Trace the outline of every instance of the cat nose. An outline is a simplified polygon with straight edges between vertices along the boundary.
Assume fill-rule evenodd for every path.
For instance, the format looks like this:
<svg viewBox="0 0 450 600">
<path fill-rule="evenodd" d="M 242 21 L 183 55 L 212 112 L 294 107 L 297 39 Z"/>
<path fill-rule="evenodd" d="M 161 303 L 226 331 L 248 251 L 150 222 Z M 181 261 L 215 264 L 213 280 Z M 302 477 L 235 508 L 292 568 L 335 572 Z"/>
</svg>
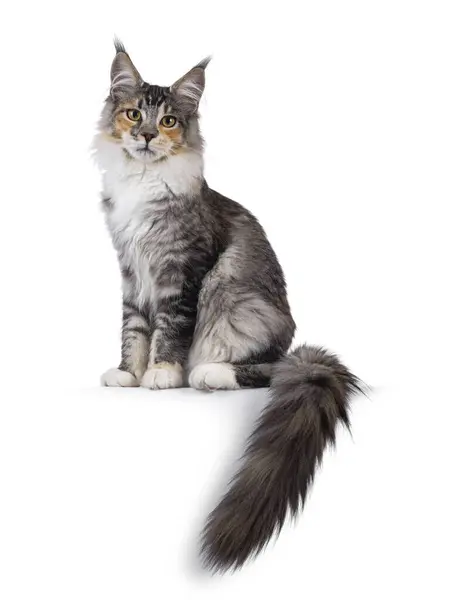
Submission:
<svg viewBox="0 0 450 600">
<path fill-rule="evenodd" d="M 141 134 L 144 138 L 148 145 L 150 142 L 150 141 L 156 137 L 156 134 L 150 133 L 141 133 Z"/>
</svg>

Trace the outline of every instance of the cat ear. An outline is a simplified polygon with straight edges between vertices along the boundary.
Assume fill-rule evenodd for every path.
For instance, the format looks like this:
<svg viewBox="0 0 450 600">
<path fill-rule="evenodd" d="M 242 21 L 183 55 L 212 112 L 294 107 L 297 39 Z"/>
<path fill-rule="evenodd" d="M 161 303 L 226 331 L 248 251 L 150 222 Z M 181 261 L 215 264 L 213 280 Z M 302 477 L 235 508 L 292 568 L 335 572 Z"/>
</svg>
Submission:
<svg viewBox="0 0 450 600">
<path fill-rule="evenodd" d="M 181 104 L 183 109 L 190 113 L 194 113 L 197 111 L 199 103 L 205 87 L 205 70 L 211 59 L 211 57 L 207 57 L 198 64 L 182 77 L 173 84 L 170 89 L 178 98 Z"/>
<path fill-rule="evenodd" d="M 116 99 L 121 96 L 127 95 L 137 87 L 142 84 L 142 79 L 139 73 L 133 64 L 121 41 L 116 38 L 114 41 L 116 50 L 116 54 L 111 67 L 111 82 L 110 93 L 113 98 Z"/>
</svg>

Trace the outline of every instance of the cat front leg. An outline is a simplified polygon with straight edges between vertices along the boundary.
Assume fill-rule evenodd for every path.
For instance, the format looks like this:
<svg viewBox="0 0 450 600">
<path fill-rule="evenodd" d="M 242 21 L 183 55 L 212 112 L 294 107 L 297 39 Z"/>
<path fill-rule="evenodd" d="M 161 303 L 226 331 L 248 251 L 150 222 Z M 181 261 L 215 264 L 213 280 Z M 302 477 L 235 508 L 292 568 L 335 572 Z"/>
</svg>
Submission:
<svg viewBox="0 0 450 600">
<path fill-rule="evenodd" d="M 123 307 L 122 339 L 121 358 L 121 362 L 118 368 L 110 369 L 103 374 L 101 380 L 102 385 L 110 387 L 138 387 L 148 364 L 149 351 L 151 331 L 148 319 L 139 310 L 133 303 L 123 300 Z"/>
<path fill-rule="evenodd" d="M 147 369 L 141 381 L 141 385 L 150 389 L 164 389 L 182 387 L 184 382 L 184 368 L 194 333 L 197 307 L 197 298 L 188 285 L 177 292 L 173 290 L 156 302 L 155 327 L 151 341 L 148 365 Z"/>
</svg>

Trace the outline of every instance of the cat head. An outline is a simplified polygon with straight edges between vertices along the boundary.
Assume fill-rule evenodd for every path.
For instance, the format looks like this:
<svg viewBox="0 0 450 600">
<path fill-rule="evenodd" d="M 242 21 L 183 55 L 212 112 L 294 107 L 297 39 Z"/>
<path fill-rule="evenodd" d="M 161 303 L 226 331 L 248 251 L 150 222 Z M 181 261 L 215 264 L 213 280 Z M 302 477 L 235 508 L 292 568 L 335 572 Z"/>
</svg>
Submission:
<svg viewBox="0 0 450 600">
<path fill-rule="evenodd" d="M 110 94 L 106 100 L 100 124 L 101 131 L 107 134 L 110 140 L 121 146 L 128 158 L 147 163 L 163 160 L 188 150 L 202 151 L 202 140 L 199 130 L 198 106 L 205 86 L 205 70 L 210 58 L 202 61 L 169 87 L 163 87 L 146 83 L 142 78 L 132 62 L 122 43 L 115 40 L 116 55 L 111 66 L 111 81 Z"/>
</svg>

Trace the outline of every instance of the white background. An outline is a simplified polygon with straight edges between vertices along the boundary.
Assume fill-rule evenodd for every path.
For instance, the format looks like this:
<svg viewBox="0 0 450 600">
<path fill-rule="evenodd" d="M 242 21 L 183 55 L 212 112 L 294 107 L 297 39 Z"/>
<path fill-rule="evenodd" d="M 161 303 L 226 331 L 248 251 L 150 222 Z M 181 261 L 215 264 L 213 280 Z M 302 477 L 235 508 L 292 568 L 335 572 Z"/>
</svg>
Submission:
<svg viewBox="0 0 450 600">
<path fill-rule="evenodd" d="M 0 590 L 1 599 L 97 600 L 273 598 L 344 599 L 448 598 L 449 494 L 448 490 L 449 352 L 449 263 L 450 55 L 448 2 L 404 0 L 279 2 L 111 1 L 96 2 L 12 2 L 1 8 L 1 243 Z M 99 388 L 99 374 L 119 361 L 120 276 L 98 205 L 99 177 L 89 157 L 89 147 L 108 82 L 113 33 L 120 35 L 145 79 L 166 86 L 209 53 L 213 53 L 202 110 L 206 149 L 206 175 L 211 186 L 243 203 L 260 218 L 285 269 L 293 312 L 298 325 L 297 340 L 323 344 L 336 351 L 374 390 L 370 399 L 357 399 L 353 411 L 353 438 L 341 430 L 336 451 L 328 453 L 304 513 L 254 564 L 231 576 L 211 577 L 201 571 L 196 560 L 196 539 L 204 518 L 224 488 L 253 421 L 267 397 L 264 391 L 203 394 L 190 390 L 159 392 Z"/>
</svg>

